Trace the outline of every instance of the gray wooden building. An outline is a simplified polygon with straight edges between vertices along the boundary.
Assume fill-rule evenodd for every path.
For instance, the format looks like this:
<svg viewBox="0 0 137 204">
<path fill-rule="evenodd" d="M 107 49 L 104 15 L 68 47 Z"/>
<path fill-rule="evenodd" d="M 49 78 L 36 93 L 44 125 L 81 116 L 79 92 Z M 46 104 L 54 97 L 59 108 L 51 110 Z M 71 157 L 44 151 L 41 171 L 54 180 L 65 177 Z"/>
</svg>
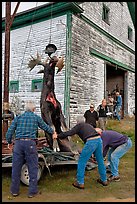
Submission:
<svg viewBox="0 0 137 204">
<path fill-rule="evenodd" d="M 55 90 L 57 98 L 61 102 L 63 111 L 66 118 L 67 125 L 70 127 L 74 125 L 78 114 L 82 116 L 89 106 L 92 101 L 95 105 L 95 109 L 100 104 L 102 99 L 107 97 L 107 94 L 112 92 L 118 86 L 123 98 L 123 115 L 132 115 L 135 108 L 135 39 L 134 16 L 134 6 L 133 2 L 58 2 L 54 3 L 48 3 L 42 6 L 17 14 L 14 20 L 11 30 L 11 39 L 10 80 L 9 88 L 10 98 L 10 103 L 18 107 L 21 112 L 23 109 L 25 100 L 34 100 L 37 105 L 37 113 L 40 114 L 39 104 L 43 74 L 36 74 L 41 67 L 37 66 L 30 72 L 27 65 L 31 55 L 35 57 L 37 52 L 42 55 L 42 60 L 47 57 L 44 52 L 45 47 L 49 42 L 54 44 L 58 47 L 57 54 L 65 57 L 65 66 L 61 72 L 55 75 Z M 3 34 L 2 38 L 3 54 L 4 56 L 4 26 L 5 22 L 3 18 Z"/>
</svg>

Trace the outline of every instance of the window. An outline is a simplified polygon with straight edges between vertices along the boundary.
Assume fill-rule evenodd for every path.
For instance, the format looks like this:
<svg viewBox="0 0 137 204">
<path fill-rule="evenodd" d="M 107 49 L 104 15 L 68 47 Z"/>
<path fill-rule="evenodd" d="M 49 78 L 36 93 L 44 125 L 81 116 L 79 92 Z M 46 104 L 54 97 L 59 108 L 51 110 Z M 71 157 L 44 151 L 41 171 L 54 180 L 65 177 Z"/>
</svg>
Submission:
<svg viewBox="0 0 137 204">
<path fill-rule="evenodd" d="M 36 79 L 32 80 L 32 91 L 41 91 L 42 89 L 43 79 Z"/>
<path fill-rule="evenodd" d="M 132 40 L 133 36 L 133 32 L 132 28 L 128 26 L 128 40 L 132 41 L 133 39 Z"/>
<path fill-rule="evenodd" d="M 11 93 L 15 93 L 19 92 L 19 81 L 10 81 L 9 88 L 9 92 Z"/>
<path fill-rule="evenodd" d="M 105 22 L 109 24 L 109 15 L 110 9 L 103 4 L 103 9 L 102 18 Z"/>
</svg>

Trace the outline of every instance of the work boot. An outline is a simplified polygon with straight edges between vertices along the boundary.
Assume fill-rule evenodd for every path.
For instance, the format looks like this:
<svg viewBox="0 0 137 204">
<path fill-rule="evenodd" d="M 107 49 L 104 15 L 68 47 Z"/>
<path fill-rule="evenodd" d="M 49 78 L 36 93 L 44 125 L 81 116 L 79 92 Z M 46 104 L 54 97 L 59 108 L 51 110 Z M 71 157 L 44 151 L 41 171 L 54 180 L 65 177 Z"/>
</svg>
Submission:
<svg viewBox="0 0 137 204">
<path fill-rule="evenodd" d="M 72 185 L 77 188 L 82 189 L 84 189 L 84 184 L 79 184 L 76 180 Z"/>
<path fill-rule="evenodd" d="M 38 191 L 38 192 L 34 194 L 30 194 L 29 193 L 28 198 L 32 198 L 42 193 L 40 192 L 42 191 Z"/>
<path fill-rule="evenodd" d="M 16 197 L 20 194 L 11 193 L 13 197 Z"/>
<path fill-rule="evenodd" d="M 101 179 L 97 179 L 97 182 L 103 185 L 103 186 L 107 186 L 108 185 L 108 181 L 102 181 Z"/>
<path fill-rule="evenodd" d="M 109 175 L 111 176 L 108 178 L 108 181 L 111 181 L 109 182 L 114 181 L 120 181 L 120 177 L 118 176 Z"/>
</svg>

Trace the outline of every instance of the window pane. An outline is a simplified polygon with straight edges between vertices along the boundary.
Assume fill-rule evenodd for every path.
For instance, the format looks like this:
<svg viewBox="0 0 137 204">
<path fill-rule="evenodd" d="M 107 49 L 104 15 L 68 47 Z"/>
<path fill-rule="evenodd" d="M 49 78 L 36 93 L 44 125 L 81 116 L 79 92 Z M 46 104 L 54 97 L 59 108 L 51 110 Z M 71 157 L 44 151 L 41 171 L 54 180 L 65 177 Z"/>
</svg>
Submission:
<svg viewBox="0 0 137 204">
<path fill-rule="evenodd" d="M 41 91 L 42 89 L 42 83 L 43 83 L 42 79 L 35 79 L 37 80 L 32 80 L 32 91 Z"/>
<path fill-rule="evenodd" d="M 103 4 L 103 9 L 102 18 L 105 22 L 109 23 L 109 9 L 104 5 Z"/>
<path fill-rule="evenodd" d="M 128 40 L 132 41 L 132 38 L 133 34 L 132 27 L 131 29 L 128 25 Z"/>
<path fill-rule="evenodd" d="M 42 86 L 42 83 L 40 82 L 35 82 L 34 85 L 34 89 L 37 90 L 41 90 Z"/>
<path fill-rule="evenodd" d="M 16 92 L 15 93 L 19 91 L 19 82 L 17 81 L 15 82 L 16 81 L 11 82 L 13 81 L 10 81 L 10 86 L 9 91 L 12 93 Z"/>
</svg>

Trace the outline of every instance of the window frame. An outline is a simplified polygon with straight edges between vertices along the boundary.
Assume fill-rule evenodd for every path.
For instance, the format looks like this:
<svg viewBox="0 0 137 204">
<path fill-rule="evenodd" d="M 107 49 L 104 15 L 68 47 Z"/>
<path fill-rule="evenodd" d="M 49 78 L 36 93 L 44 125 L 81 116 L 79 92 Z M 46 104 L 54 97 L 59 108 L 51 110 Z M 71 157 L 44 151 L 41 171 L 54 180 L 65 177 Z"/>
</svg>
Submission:
<svg viewBox="0 0 137 204">
<path fill-rule="evenodd" d="M 33 79 L 31 85 L 31 91 L 34 92 L 41 92 L 42 88 L 41 86 L 41 90 L 39 89 L 35 89 L 35 83 L 42 83 L 43 85 L 43 79 Z"/>
<path fill-rule="evenodd" d="M 128 27 L 128 40 L 131 42 L 133 42 L 133 30 L 129 25 Z"/>
<path fill-rule="evenodd" d="M 19 80 L 12 80 L 14 81 L 10 81 L 9 84 L 9 92 L 12 93 L 18 93 L 19 91 Z M 11 89 L 12 85 L 16 85 L 17 87 L 18 88 L 14 91 Z"/>
<path fill-rule="evenodd" d="M 104 3 L 103 5 L 102 16 L 102 20 L 109 25 L 110 25 L 109 20 L 109 16 L 110 10 Z M 107 16 L 107 18 L 105 18 L 105 16 L 106 14 Z M 107 10 L 107 14 L 106 13 Z"/>
</svg>

